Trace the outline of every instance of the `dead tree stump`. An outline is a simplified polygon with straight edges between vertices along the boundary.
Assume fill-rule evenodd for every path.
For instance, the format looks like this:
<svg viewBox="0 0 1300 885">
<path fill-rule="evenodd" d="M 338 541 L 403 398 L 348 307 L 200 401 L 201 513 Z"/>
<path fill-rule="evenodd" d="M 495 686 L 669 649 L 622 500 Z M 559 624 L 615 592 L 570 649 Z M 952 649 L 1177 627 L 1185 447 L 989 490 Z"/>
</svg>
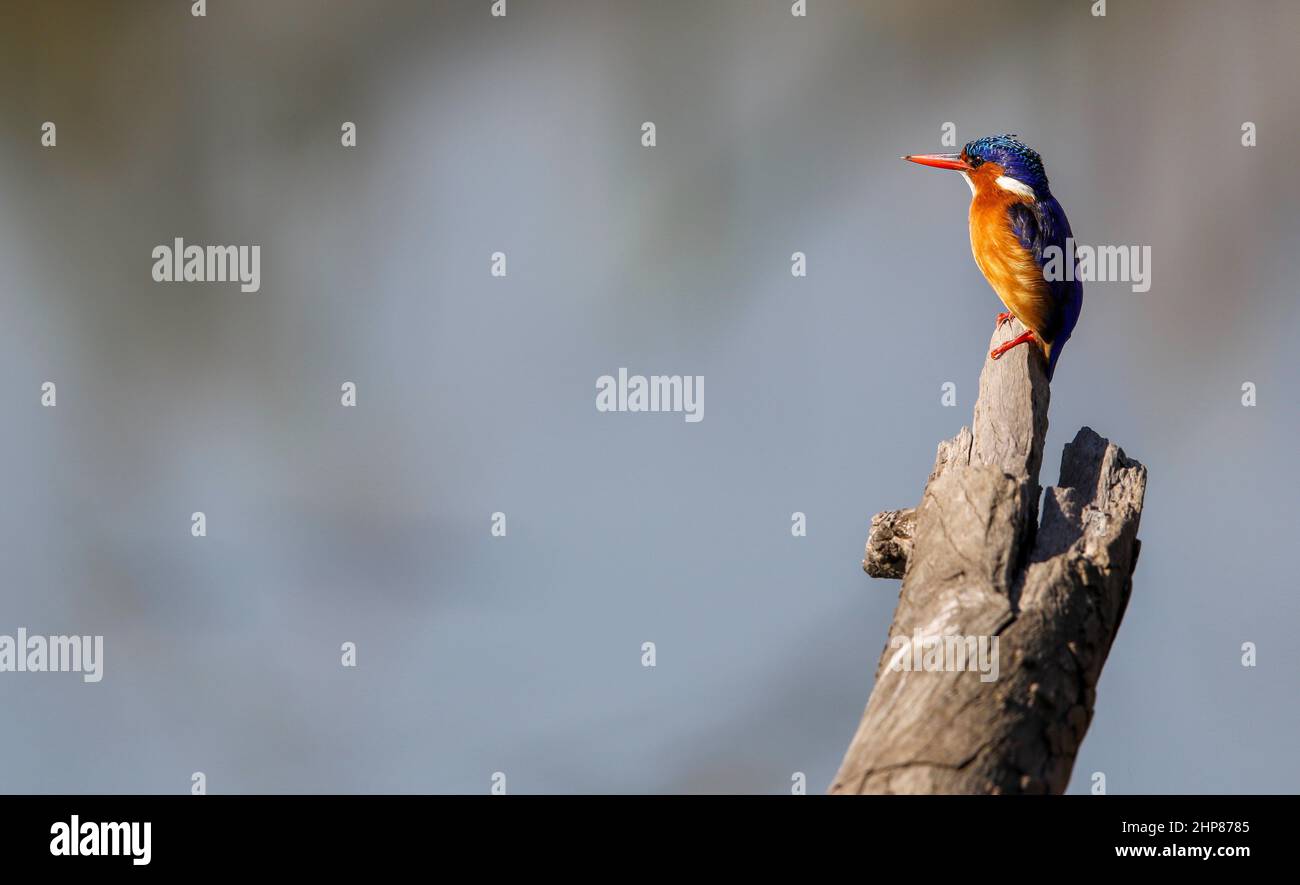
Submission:
<svg viewBox="0 0 1300 885">
<path fill-rule="evenodd" d="M 881 513 L 872 519 L 863 567 L 873 577 L 902 577 L 901 595 L 866 710 L 829 793 L 1061 793 L 1066 789 L 1079 746 L 1093 716 L 1096 684 L 1127 605 L 1140 545 L 1137 536 L 1147 469 L 1086 426 L 1064 448 L 1058 486 L 1047 489 L 1038 520 L 1039 476 L 1050 395 L 1044 361 L 1036 348 L 1021 346 L 983 367 L 972 426 L 942 444 L 918 507 Z M 983 637 L 996 651 L 997 679 L 968 665 L 964 670 L 910 667 L 918 658 L 914 645 L 937 650 L 946 637 Z M 1023 330 L 1015 321 L 994 332 L 993 347 Z"/>
</svg>

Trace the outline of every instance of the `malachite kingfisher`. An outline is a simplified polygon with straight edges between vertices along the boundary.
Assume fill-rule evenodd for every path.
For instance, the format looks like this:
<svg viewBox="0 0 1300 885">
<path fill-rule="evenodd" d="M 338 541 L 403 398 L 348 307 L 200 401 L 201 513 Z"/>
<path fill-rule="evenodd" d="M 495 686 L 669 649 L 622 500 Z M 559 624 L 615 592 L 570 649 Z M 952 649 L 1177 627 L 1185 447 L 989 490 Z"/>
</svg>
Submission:
<svg viewBox="0 0 1300 885">
<path fill-rule="evenodd" d="M 979 138 L 966 144 L 960 153 L 908 155 L 902 159 L 933 167 L 958 171 L 969 185 L 973 195 L 968 216 L 972 251 L 977 265 L 1008 311 L 997 316 L 998 327 L 1014 316 L 1028 331 L 990 352 L 994 360 L 1019 344 L 1037 343 L 1047 361 L 1047 376 L 1050 381 L 1062 350 L 1081 314 L 1082 286 L 1077 274 L 1044 274 L 1044 251 L 1054 245 L 1072 263 L 1077 257 L 1065 249 L 1072 232 L 1064 211 L 1051 192 L 1040 155 L 1011 134 Z"/>
</svg>

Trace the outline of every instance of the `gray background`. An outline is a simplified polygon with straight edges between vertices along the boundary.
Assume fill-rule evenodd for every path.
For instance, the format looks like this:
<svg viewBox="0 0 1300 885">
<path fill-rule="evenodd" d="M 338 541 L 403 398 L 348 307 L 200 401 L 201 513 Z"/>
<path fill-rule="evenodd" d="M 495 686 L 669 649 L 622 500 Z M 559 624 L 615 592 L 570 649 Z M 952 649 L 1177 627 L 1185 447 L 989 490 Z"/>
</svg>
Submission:
<svg viewBox="0 0 1300 885">
<path fill-rule="evenodd" d="M 966 424 L 998 302 L 970 260 L 966 187 L 956 176 L 899 162 L 900 153 L 938 150 L 941 124 L 955 122 L 959 140 L 1012 130 L 1037 147 L 1081 242 L 1152 246 L 1153 289 L 1093 283 L 1055 381 L 1044 482 L 1054 482 L 1062 444 L 1087 423 L 1151 469 L 1134 597 L 1104 674 L 1071 789 L 1103 770 L 1111 793 L 1297 791 L 1300 592 L 1294 570 L 1300 254 L 1300 6 L 1289 2 L 1110 2 L 1106 18 L 1091 17 L 1088 3 L 810 2 L 807 19 L 792 18 L 788 2 L 510 2 L 506 19 L 491 18 L 488 2 L 211 2 L 205 20 L 177 2 L 6 2 L 0 12 L 0 465 L 0 630 L 105 634 L 105 681 L 89 686 L 71 674 L 0 674 L 0 790 L 184 792 L 199 769 L 213 792 L 487 791 L 492 771 L 506 771 L 510 791 L 788 791 L 794 770 L 824 790 L 859 719 L 896 598 L 896 584 L 867 580 L 858 567 L 870 514 L 916 503 L 937 443 Z M 193 243 L 261 244 L 263 289 L 152 283 L 150 249 L 179 236 Z M 705 420 L 595 412 L 594 379 L 623 365 L 635 372 L 705 375 Z M 359 408 L 338 406 L 343 380 L 359 383 Z M 342 641 L 359 643 L 358 669 L 339 666 Z M 509 253 L 508 279 L 488 275 L 493 251 Z M 189 537 L 193 510 L 207 512 L 209 537 Z M 358 123 L 359 147 L 339 146 L 342 121 Z M 44 380 L 58 382 L 58 408 L 39 407 Z M 809 254 L 808 278 L 790 277 L 792 251 Z M 642 641 L 658 643 L 658 668 L 640 667 Z M 508 515 L 508 538 L 489 537 L 489 515 Z M 39 147 L 43 121 L 58 123 L 58 147 Z M 642 121 L 657 122 L 659 146 L 640 147 Z M 1258 643 L 1259 667 L 1240 666 L 1242 642 Z M 794 510 L 808 513 L 808 538 L 790 537 Z M 1258 124 L 1259 147 L 1239 145 L 1244 120 Z M 1258 384 L 1258 407 L 1241 407 L 1242 382 Z M 957 384 L 958 407 L 940 407 L 943 382 Z"/>
</svg>

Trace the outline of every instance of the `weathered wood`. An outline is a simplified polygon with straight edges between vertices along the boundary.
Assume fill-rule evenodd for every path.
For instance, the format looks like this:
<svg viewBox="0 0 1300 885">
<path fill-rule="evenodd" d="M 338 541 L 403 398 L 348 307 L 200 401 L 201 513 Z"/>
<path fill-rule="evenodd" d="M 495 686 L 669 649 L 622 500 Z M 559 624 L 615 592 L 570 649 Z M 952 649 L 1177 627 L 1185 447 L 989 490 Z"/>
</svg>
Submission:
<svg viewBox="0 0 1300 885">
<path fill-rule="evenodd" d="M 864 571 L 870 576 L 880 578 L 899 578 L 903 576 L 907 561 L 910 556 L 915 526 L 915 507 L 902 510 L 881 512 L 872 517 L 863 565 Z"/>
<path fill-rule="evenodd" d="M 1040 352 L 1023 346 L 984 364 L 972 429 L 941 444 L 919 506 L 913 511 L 888 511 L 873 518 L 864 567 L 870 575 L 903 577 L 899 603 L 866 710 L 830 793 L 1061 793 L 1067 786 L 1077 752 L 1093 714 L 1096 683 L 1126 607 L 1139 548 L 1137 536 L 1147 470 L 1086 426 L 1063 451 L 1059 485 L 1043 494 L 1043 518 L 1038 525 L 1039 476 L 1050 392 Z M 992 347 L 1022 331 L 1014 322 L 993 333 Z M 961 660 L 963 650 L 973 653 L 981 641 L 991 653 L 984 659 Z"/>
</svg>

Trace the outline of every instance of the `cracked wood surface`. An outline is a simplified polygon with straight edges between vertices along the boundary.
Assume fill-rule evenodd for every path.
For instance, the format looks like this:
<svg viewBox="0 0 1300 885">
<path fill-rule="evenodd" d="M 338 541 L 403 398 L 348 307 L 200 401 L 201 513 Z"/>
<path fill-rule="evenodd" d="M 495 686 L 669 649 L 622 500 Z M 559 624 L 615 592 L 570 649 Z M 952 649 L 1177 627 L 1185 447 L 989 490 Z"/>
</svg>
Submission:
<svg viewBox="0 0 1300 885">
<path fill-rule="evenodd" d="M 1043 360 L 1036 347 L 1021 346 L 996 361 L 985 359 L 972 425 L 941 445 L 918 507 L 880 513 L 872 521 L 863 567 L 873 577 L 903 577 L 900 596 L 889 637 L 900 637 L 901 649 L 885 644 L 868 705 L 831 788 L 830 793 L 1062 793 L 1067 786 L 1076 754 L 1093 715 L 1096 684 L 1127 604 L 1140 544 L 1137 537 L 1147 469 L 1085 426 L 1063 450 L 1058 486 L 1045 490 L 1039 524 L 1039 477 L 1050 395 Z M 961 670 L 904 669 L 916 631 L 922 636 L 996 637 L 996 679 L 987 682 L 972 664 Z M 1023 329 L 1015 321 L 994 332 L 991 348 L 1012 338 Z"/>
</svg>

